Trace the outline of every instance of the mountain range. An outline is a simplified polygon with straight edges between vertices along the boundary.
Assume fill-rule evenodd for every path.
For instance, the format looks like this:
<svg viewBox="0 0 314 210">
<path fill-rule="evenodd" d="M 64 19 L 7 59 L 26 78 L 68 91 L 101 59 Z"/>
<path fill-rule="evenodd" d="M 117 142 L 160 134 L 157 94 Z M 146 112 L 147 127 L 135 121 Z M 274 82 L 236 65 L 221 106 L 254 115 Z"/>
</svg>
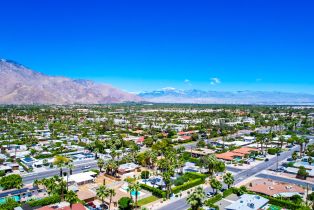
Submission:
<svg viewBox="0 0 314 210">
<path fill-rule="evenodd" d="M 183 90 L 172 88 L 167 88 L 146 92 L 142 92 L 136 95 L 126 92 L 107 84 L 99 84 L 89 80 L 84 80 L 72 79 L 60 76 L 49 76 L 32 70 L 16 62 L 4 59 L 0 59 L 0 104 L 106 104 L 111 103 L 134 102 L 174 103 L 223 104 L 314 104 L 314 95 L 310 94 L 298 93 L 270 92 L 266 91 L 207 91 L 194 89 L 188 90 Z"/>
<path fill-rule="evenodd" d="M 172 88 L 162 88 L 164 89 L 147 92 L 142 92 L 138 94 L 141 97 L 146 101 L 158 103 L 187 103 L 210 104 L 314 104 L 314 95 L 310 94 L 298 93 L 289 93 L 273 91 L 207 91 L 194 89 L 188 90 L 183 90 Z"/>
<path fill-rule="evenodd" d="M 50 76 L 34 71 L 16 62 L 4 59 L 0 59 L 0 103 L 3 104 L 97 104 L 118 103 L 130 101 L 134 101 L 137 102 L 142 100 L 139 96 L 125 92 L 106 84 L 97 84 L 88 80 L 77 80 L 64 77 Z"/>
</svg>

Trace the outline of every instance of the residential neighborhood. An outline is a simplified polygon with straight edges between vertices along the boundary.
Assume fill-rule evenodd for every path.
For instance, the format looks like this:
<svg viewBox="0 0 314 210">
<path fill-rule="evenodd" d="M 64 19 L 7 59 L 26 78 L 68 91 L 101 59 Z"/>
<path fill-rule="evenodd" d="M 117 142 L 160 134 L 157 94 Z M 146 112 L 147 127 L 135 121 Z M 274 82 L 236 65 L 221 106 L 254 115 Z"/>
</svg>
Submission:
<svg viewBox="0 0 314 210">
<path fill-rule="evenodd" d="M 1 106 L 0 113 L 1 164 L 0 168 L 1 178 L 0 209 L 26 210 L 31 209 L 88 209 L 92 210 L 103 209 L 219 209 L 227 210 L 246 209 L 310 209 L 314 207 L 314 135 L 313 107 L 259 106 L 230 106 L 222 108 L 217 105 L 200 106 L 174 105 L 116 104 L 118 105 L 62 106 Z"/>
</svg>

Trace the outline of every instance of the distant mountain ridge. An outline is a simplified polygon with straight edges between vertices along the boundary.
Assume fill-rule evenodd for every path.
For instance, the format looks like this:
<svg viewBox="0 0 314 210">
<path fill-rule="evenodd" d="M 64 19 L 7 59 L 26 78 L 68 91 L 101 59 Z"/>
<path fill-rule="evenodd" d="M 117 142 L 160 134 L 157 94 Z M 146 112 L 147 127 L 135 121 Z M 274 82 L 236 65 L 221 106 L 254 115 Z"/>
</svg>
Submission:
<svg viewBox="0 0 314 210">
<path fill-rule="evenodd" d="M 300 93 L 290 93 L 274 91 L 208 91 L 193 89 L 187 90 L 183 90 L 172 88 L 164 88 L 164 89 L 147 92 L 142 92 L 137 95 L 141 97 L 147 101 L 151 102 L 162 103 L 196 103 L 205 104 L 209 103 L 220 104 L 314 104 L 314 95 L 310 94 Z"/>
<path fill-rule="evenodd" d="M 0 59 L 0 104 L 97 104 L 118 103 L 130 101 L 134 102 L 138 102 L 142 100 L 139 96 L 125 92 L 106 84 L 97 84 L 92 81 L 86 80 L 76 80 L 64 77 L 49 76 L 32 70 L 14 61 L 4 59 Z"/>
</svg>

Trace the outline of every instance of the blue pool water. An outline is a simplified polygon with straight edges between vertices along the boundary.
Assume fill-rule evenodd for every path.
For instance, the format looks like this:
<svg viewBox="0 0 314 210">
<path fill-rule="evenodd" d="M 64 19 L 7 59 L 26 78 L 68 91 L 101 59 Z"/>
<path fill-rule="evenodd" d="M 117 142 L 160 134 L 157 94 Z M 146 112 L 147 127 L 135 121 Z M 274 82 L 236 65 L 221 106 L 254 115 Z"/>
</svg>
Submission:
<svg viewBox="0 0 314 210">
<path fill-rule="evenodd" d="M 33 161 L 34 160 L 30 157 L 26 157 L 22 159 L 24 160 L 23 161 L 28 163 Z"/>
<path fill-rule="evenodd" d="M 19 202 L 20 201 L 20 197 L 18 196 L 12 196 L 11 199 L 12 197 L 15 201 Z M 6 202 L 6 198 L 0 198 L 0 204 L 4 204 Z"/>
<path fill-rule="evenodd" d="M 137 196 L 135 195 L 140 196 L 141 194 L 141 193 L 139 190 L 136 194 L 136 191 L 131 191 L 131 195 L 133 196 Z M 129 189 L 126 187 L 121 188 L 124 189 L 126 191 Z"/>
</svg>

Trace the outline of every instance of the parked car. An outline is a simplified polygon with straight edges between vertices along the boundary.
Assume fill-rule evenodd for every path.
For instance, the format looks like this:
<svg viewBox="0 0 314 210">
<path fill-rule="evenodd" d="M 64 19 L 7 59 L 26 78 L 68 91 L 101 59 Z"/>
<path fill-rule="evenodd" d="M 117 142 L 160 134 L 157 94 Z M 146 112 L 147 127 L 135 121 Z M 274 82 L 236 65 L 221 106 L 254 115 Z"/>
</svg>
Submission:
<svg viewBox="0 0 314 210">
<path fill-rule="evenodd" d="M 206 196 L 210 198 L 211 197 L 213 197 L 214 193 L 212 192 L 208 192 L 207 191 Z"/>
</svg>

